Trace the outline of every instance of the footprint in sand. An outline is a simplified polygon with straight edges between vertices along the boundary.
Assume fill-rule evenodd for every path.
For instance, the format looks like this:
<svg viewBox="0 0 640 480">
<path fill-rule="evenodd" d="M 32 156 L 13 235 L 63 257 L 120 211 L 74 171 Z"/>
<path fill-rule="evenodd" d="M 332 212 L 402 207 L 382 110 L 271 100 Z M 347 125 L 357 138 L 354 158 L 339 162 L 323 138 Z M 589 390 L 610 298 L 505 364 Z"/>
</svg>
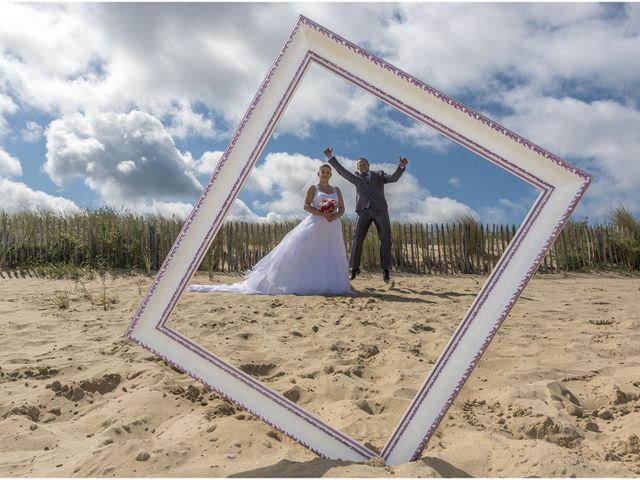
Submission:
<svg viewBox="0 0 640 480">
<path fill-rule="evenodd" d="M 86 393 L 92 394 L 97 393 L 104 395 L 113 391 L 117 388 L 121 381 L 121 374 L 107 374 L 101 377 L 82 381 L 79 386 L 69 385 L 62 385 L 59 381 L 55 381 L 51 384 L 45 386 L 57 393 L 56 396 L 63 396 L 69 400 L 76 401 L 83 399 Z"/>
<path fill-rule="evenodd" d="M 296 386 L 288 390 L 283 393 L 283 396 L 288 399 L 294 403 L 297 403 L 300 399 L 302 395 L 301 393 L 302 391 L 300 387 Z"/>
<path fill-rule="evenodd" d="M 416 334 L 420 332 L 434 332 L 435 328 L 425 323 L 415 322 L 409 330 L 410 333 Z"/>
<path fill-rule="evenodd" d="M 30 405 L 26 404 L 19 407 L 13 408 L 2 417 L 4 419 L 10 416 L 14 415 L 25 416 L 34 422 L 37 422 L 40 417 L 41 411 L 37 407 Z"/>
<path fill-rule="evenodd" d="M 278 366 L 272 363 L 247 363 L 239 366 L 240 370 L 254 377 L 264 376 L 268 375 Z"/>
<path fill-rule="evenodd" d="M 86 380 L 80 383 L 80 388 L 86 392 L 93 393 L 97 392 L 104 395 L 113 391 L 117 388 L 121 381 L 121 375 L 116 373 L 103 375 L 102 377 Z"/>
<path fill-rule="evenodd" d="M 205 418 L 209 421 L 215 418 L 226 417 L 234 415 L 236 413 L 236 409 L 234 405 L 224 400 L 220 399 L 218 403 L 217 403 L 212 407 L 205 413 Z"/>
<path fill-rule="evenodd" d="M 376 355 L 380 352 L 379 348 L 375 345 L 367 345 L 361 344 L 360 343 L 359 348 L 358 358 L 365 359 L 371 358 L 372 357 Z"/>
<path fill-rule="evenodd" d="M 374 411 L 373 410 L 369 404 L 365 399 L 360 400 L 356 401 L 355 406 L 369 415 L 374 415 Z"/>
</svg>

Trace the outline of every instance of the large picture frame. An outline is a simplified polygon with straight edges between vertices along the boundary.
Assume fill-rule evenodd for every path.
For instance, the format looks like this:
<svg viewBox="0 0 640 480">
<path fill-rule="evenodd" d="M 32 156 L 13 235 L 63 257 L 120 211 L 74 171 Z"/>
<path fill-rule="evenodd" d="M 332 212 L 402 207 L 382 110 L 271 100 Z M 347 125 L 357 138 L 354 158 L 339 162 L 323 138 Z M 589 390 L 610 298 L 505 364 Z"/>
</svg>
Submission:
<svg viewBox="0 0 640 480">
<path fill-rule="evenodd" d="M 537 188 L 540 192 L 512 241 L 470 307 L 379 455 L 387 464 L 394 465 L 417 459 L 472 371 L 590 183 L 590 175 L 573 166 L 305 17 L 300 16 L 259 89 L 131 322 L 126 336 L 322 457 L 360 462 L 378 455 L 237 368 L 227 363 L 169 326 L 169 317 L 203 258 L 310 65 L 314 63 L 355 85 Z"/>
</svg>

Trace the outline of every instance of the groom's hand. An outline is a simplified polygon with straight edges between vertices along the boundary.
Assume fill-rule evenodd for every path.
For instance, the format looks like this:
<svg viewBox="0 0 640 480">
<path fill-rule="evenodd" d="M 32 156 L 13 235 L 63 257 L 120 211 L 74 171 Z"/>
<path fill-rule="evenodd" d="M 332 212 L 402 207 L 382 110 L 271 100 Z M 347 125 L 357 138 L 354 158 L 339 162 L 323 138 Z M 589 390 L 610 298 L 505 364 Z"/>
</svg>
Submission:
<svg viewBox="0 0 640 480">
<path fill-rule="evenodd" d="M 328 147 L 324 149 L 324 155 L 325 155 L 327 159 L 329 159 L 334 156 L 333 155 L 332 147 Z"/>
<path fill-rule="evenodd" d="M 399 166 L 404 169 L 408 164 L 409 162 L 407 158 L 402 156 L 400 156 L 399 159 Z"/>
</svg>

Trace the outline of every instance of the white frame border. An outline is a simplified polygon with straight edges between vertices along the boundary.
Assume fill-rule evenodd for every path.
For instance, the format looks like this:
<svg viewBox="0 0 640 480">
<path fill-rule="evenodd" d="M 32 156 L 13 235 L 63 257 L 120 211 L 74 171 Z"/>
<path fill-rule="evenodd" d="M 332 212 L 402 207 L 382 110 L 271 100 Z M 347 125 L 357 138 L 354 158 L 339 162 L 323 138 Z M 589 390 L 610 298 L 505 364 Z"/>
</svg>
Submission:
<svg viewBox="0 0 640 480">
<path fill-rule="evenodd" d="M 439 92 L 305 17 L 300 16 L 254 99 L 136 313 L 126 334 L 131 339 L 298 442 L 323 457 L 361 462 L 374 457 L 375 453 L 233 366 L 228 364 L 168 326 L 169 317 L 207 251 L 228 212 L 311 63 L 318 64 L 538 188 L 541 192 L 512 241 L 484 285 L 379 455 L 387 464 L 394 465 L 417 459 L 488 345 L 591 182 L 591 176 L 467 107 Z"/>
</svg>

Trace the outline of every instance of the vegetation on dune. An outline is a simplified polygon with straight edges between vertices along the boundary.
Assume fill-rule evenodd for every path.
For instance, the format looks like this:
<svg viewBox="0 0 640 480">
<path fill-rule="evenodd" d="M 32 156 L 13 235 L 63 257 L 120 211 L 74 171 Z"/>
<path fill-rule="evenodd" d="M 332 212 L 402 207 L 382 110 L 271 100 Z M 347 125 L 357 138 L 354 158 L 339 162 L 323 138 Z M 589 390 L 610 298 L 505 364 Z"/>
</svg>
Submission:
<svg viewBox="0 0 640 480">
<path fill-rule="evenodd" d="M 617 250 L 621 252 L 622 257 L 629 269 L 637 270 L 640 269 L 640 220 L 636 219 L 624 206 L 621 205 L 611 210 L 608 220 L 613 227 L 613 241 L 615 242 Z"/>
</svg>

